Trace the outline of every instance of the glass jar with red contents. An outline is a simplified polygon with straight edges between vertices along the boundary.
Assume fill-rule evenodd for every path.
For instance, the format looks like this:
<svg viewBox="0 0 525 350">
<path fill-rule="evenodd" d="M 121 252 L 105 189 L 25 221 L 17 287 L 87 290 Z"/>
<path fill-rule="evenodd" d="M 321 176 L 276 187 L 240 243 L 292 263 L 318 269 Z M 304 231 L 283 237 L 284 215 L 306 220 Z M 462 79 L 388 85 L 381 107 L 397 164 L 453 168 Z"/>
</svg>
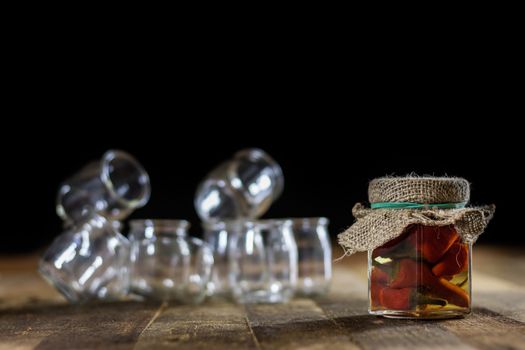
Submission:
<svg viewBox="0 0 525 350">
<path fill-rule="evenodd" d="M 412 225 L 400 236 L 375 249 L 369 251 L 369 310 L 372 314 L 396 317 L 446 318 L 469 314 L 471 307 L 471 244 L 463 242 L 453 225 L 437 226 Z"/>
<path fill-rule="evenodd" d="M 387 177 L 373 180 L 369 185 L 369 208 L 359 203 L 353 207 L 353 214 L 357 220 L 351 227 L 339 235 L 339 242 L 347 255 L 359 251 L 368 251 L 369 299 L 369 313 L 376 315 L 397 318 L 446 318 L 461 317 L 471 312 L 471 257 L 472 245 L 485 228 L 494 213 L 494 206 L 476 207 L 466 207 L 470 197 L 470 186 L 466 180 L 459 178 L 415 177 Z"/>
</svg>

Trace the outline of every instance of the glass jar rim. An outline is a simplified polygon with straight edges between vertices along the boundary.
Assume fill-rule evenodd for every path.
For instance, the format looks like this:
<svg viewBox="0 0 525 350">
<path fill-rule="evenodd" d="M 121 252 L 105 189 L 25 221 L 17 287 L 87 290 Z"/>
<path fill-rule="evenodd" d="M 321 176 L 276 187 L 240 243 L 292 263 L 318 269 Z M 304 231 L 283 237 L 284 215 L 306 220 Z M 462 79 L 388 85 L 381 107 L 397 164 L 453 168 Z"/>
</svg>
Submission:
<svg viewBox="0 0 525 350">
<path fill-rule="evenodd" d="M 244 221 L 244 225 L 252 227 L 257 226 L 264 228 L 269 228 L 277 226 L 285 226 L 290 227 L 294 224 L 293 223 L 290 219 L 284 218 L 271 218 L 267 219 L 258 219 L 248 220 Z"/>
<path fill-rule="evenodd" d="M 293 217 L 289 218 L 285 218 L 291 221 L 294 227 L 299 226 L 313 226 L 322 225 L 324 226 L 329 224 L 329 219 L 325 217 Z"/>
<path fill-rule="evenodd" d="M 201 226 L 206 230 L 218 230 L 229 229 L 237 227 L 242 224 L 245 220 L 239 219 L 226 219 L 224 220 L 220 220 L 202 221 Z"/>
<path fill-rule="evenodd" d="M 329 219 L 325 217 L 290 217 L 286 218 L 273 218 L 265 219 L 245 220 L 248 222 L 255 224 L 269 225 L 278 224 L 290 224 L 295 227 L 298 226 L 303 226 L 308 225 L 312 226 L 321 225 L 328 225 Z"/>
<path fill-rule="evenodd" d="M 267 219 L 234 219 L 222 220 L 203 222 L 202 225 L 204 229 L 213 230 L 233 229 L 246 226 L 251 227 L 255 226 L 270 227 L 270 226 L 286 224 L 292 226 L 292 220 L 285 218 L 269 218 Z"/>
<path fill-rule="evenodd" d="M 143 167 L 133 156 L 126 152 L 119 150 L 107 150 L 102 157 L 102 166 L 101 179 L 104 184 L 113 197 L 120 203 L 126 207 L 133 208 L 138 208 L 144 206 L 149 200 L 151 193 L 151 189 L 149 175 Z M 129 200 L 118 194 L 115 190 L 110 172 L 111 164 L 115 159 L 125 160 L 131 164 L 140 174 L 144 187 L 142 193 L 137 198 Z"/>
<path fill-rule="evenodd" d="M 164 234 L 168 231 L 173 230 L 175 235 L 179 233 L 176 231 L 184 230 L 188 230 L 191 225 L 187 220 L 179 219 L 134 219 L 129 221 L 130 228 L 140 229 L 151 228 L 155 229 L 162 230 Z"/>
</svg>

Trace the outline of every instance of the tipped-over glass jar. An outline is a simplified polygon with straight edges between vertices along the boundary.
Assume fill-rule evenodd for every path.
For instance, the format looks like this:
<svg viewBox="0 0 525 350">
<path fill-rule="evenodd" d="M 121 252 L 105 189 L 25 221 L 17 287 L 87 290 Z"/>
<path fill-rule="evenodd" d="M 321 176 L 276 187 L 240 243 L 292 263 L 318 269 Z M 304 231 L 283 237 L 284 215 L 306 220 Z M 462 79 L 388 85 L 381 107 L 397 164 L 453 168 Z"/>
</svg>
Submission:
<svg viewBox="0 0 525 350">
<path fill-rule="evenodd" d="M 292 230 L 292 222 L 288 220 L 262 220 L 258 221 L 243 221 L 239 230 L 232 235 L 229 249 L 230 281 L 233 297 L 238 303 L 281 303 L 289 301 L 294 294 L 297 280 L 297 248 Z"/>
<path fill-rule="evenodd" d="M 187 236 L 187 231 L 189 227 L 189 222 L 182 220 L 132 220 L 130 224 L 131 260 L 131 292 L 147 299 L 160 300 L 176 300 L 180 302 L 197 304 L 203 301 L 206 295 L 206 287 L 210 278 L 213 261 L 213 255 L 211 249 L 201 240 Z"/>
<path fill-rule="evenodd" d="M 44 278 L 53 285 L 72 303 L 82 303 L 93 299 L 116 300 L 124 298 L 128 291 L 129 283 L 129 243 L 127 239 L 115 230 L 112 224 L 102 216 L 94 215 L 57 237 L 44 254 L 39 263 L 39 271 Z"/>
<path fill-rule="evenodd" d="M 434 226 L 413 225 L 407 229 L 404 234 L 369 252 L 369 311 L 374 314 L 392 317 L 445 318 L 464 315 L 470 313 L 471 269 L 471 244 L 463 243 L 452 225 L 438 227 Z"/>
<path fill-rule="evenodd" d="M 194 204 L 199 217 L 204 221 L 245 218 L 254 219 L 263 215 L 274 201 L 280 196 L 284 186 L 284 178 L 280 166 L 266 153 L 259 149 L 246 149 L 236 153 L 232 159 L 223 163 L 206 176 L 197 189 Z"/>
<path fill-rule="evenodd" d="M 124 219 L 134 210 L 145 205 L 150 198 L 150 183 L 148 174 L 135 158 L 124 151 L 110 150 L 103 155 L 101 160 L 92 162 L 87 165 L 61 185 L 58 191 L 56 209 L 58 215 L 70 226 L 95 213 L 102 215 L 109 219 L 116 220 Z"/>
</svg>

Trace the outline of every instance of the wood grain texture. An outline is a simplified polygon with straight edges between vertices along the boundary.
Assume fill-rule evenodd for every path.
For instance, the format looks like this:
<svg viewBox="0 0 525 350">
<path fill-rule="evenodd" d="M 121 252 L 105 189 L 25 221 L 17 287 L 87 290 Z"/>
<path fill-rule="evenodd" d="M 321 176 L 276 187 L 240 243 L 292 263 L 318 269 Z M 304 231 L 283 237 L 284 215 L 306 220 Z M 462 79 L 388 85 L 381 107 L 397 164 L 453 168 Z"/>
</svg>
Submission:
<svg viewBox="0 0 525 350">
<path fill-rule="evenodd" d="M 365 254 L 358 254 L 334 263 L 334 276 L 331 294 L 317 299 L 297 298 L 288 304 L 274 305 L 236 305 L 223 300 L 211 300 L 199 306 L 127 302 L 78 306 L 68 305 L 62 297 L 36 274 L 36 256 L 0 258 L 0 349 L 221 349 L 490 349 L 525 349 L 525 256 L 522 250 L 484 247 L 475 247 L 473 270 L 473 313 L 464 319 L 437 321 L 394 320 L 367 315 L 367 279 Z M 335 249 L 334 256 L 338 257 L 339 251 Z"/>
<path fill-rule="evenodd" d="M 358 348 L 341 328 L 319 308 L 315 302 L 309 299 L 296 299 L 287 304 L 269 305 L 246 305 L 246 313 L 250 326 L 262 349 L 272 349 L 317 348 L 321 349 L 330 343 L 330 349 L 354 349 Z"/>
<path fill-rule="evenodd" d="M 243 307 L 217 301 L 195 306 L 181 305 L 166 306 L 161 313 L 141 335 L 134 349 L 169 349 L 173 348 L 182 349 L 233 349 L 237 348 L 250 349 L 257 349 L 258 345 L 247 323 Z"/>
<path fill-rule="evenodd" d="M 478 349 L 525 349 L 525 323 L 514 320 L 487 309 L 479 307 L 475 307 L 471 315 L 463 319 L 442 321 L 442 324 L 447 330 L 461 338 L 464 342 L 473 346 Z"/>
<path fill-rule="evenodd" d="M 139 335 L 148 323 L 158 306 L 126 302 L 107 305 L 101 304 L 81 306 L 62 305 L 3 311 L 0 318 L 0 348 L 11 349 L 101 349 L 109 347 L 113 349 L 132 349 L 137 340 Z"/>
</svg>

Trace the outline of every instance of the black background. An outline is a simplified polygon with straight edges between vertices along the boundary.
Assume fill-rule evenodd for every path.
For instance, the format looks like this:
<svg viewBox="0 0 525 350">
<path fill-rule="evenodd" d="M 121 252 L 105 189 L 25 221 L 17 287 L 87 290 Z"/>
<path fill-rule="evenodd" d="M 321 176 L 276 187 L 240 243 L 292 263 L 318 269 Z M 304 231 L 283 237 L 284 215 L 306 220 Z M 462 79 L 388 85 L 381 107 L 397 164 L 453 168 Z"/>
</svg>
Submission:
<svg viewBox="0 0 525 350">
<path fill-rule="evenodd" d="M 521 220 L 523 144 L 521 94 L 516 87 L 514 48 L 492 38 L 492 44 L 499 47 L 491 54 L 468 49 L 461 41 L 453 47 L 445 43 L 411 43 L 366 41 L 367 50 L 316 40 L 318 50 L 305 42 L 303 46 L 257 42 L 228 40 L 216 37 L 205 42 L 187 39 L 191 43 L 152 43 L 140 36 L 140 45 L 130 37 L 85 40 L 61 32 L 55 36 L 33 31 L 27 40 L 14 40 L 6 71 L 1 144 L 2 148 L 3 224 L 0 251 L 13 253 L 40 250 L 62 231 L 54 206 L 59 183 L 110 148 L 126 150 L 136 157 L 150 174 L 153 192 L 149 204 L 133 213 L 131 218 L 182 218 L 192 222 L 191 234 L 200 235 L 199 222 L 193 207 L 193 195 L 200 180 L 215 166 L 244 147 L 261 147 L 282 165 L 285 178 L 285 191 L 264 217 L 326 216 L 331 220 L 330 229 L 333 237 L 354 222 L 350 211 L 356 201 L 367 201 L 367 182 L 377 176 L 415 174 L 463 176 L 472 183 L 472 204 L 497 204 L 496 215 L 479 242 L 494 244 L 524 244 L 525 236 L 517 223 Z"/>
<path fill-rule="evenodd" d="M 149 203 L 132 214 L 132 218 L 176 218 L 189 220 L 192 224 L 191 233 L 197 236 L 201 233 L 198 219 L 193 207 L 193 196 L 199 181 L 215 166 L 238 150 L 247 147 L 261 147 L 282 165 L 285 178 L 285 191 L 264 217 L 326 216 L 331 220 L 330 229 L 333 238 L 353 222 L 351 208 L 355 202 L 367 200 L 367 182 L 375 177 L 386 175 L 402 175 L 413 172 L 420 174 L 462 176 L 472 183 L 472 204 L 497 204 L 496 216 L 478 242 L 494 244 L 524 244 L 525 237 L 515 223 L 519 217 L 520 172 L 517 164 L 522 161 L 516 130 L 512 125 L 480 118 L 469 121 L 443 114 L 425 117 L 424 111 L 412 119 L 399 112 L 385 110 L 381 116 L 366 112 L 353 112 L 351 106 L 337 112 L 324 103 L 310 109 L 299 107 L 292 115 L 272 116 L 270 112 L 237 111 L 235 118 L 222 106 L 208 109 L 205 114 L 173 111 L 160 118 L 152 118 L 162 112 L 142 105 L 134 111 L 128 107 L 125 112 L 134 113 L 135 117 L 115 119 L 88 115 L 57 122 L 45 121 L 40 131 L 35 132 L 40 126 L 31 123 L 32 134 L 21 135 L 27 150 L 18 147 L 15 140 L 10 145 L 3 173 L 9 175 L 4 184 L 8 193 L 9 215 L 1 246 L 3 252 L 30 252 L 43 247 L 61 232 L 61 223 L 54 210 L 55 195 L 60 182 L 79 169 L 87 162 L 99 158 L 108 148 L 124 149 L 135 156 L 149 172 L 152 186 L 152 195 Z"/>
</svg>

